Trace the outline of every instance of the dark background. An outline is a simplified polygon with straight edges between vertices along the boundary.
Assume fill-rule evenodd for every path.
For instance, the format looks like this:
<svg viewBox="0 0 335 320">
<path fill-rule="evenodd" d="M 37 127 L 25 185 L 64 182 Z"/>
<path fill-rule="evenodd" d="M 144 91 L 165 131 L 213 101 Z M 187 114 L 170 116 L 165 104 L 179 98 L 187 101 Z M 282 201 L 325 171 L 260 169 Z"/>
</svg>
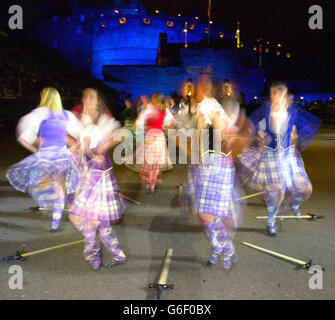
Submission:
<svg viewBox="0 0 335 320">
<path fill-rule="evenodd" d="M 283 44 L 283 50 L 290 52 L 299 58 L 300 62 L 315 63 L 315 59 L 320 59 L 319 63 L 331 62 L 335 53 L 334 37 L 335 33 L 335 0 L 313 0 L 279 0 L 275 1 L 267 0 L 253 0 L 249 1 L 235 0 L 212 0 L 212 18 L 214 22 L 233 32 L 236 30 L 236 22 L 240 20 L 242 40 L 253 41 L 260 37 L 267 41 L 275 42 Z M 198 16 L 203 18 L 207 17 L 208 0 L 142 0 L 143 3 L 149 14 L 154 14 L 156 8 L 169 16 L 175 16 L 179 13 L 188 16 Z M 39 19 L 43 14 L 43 9 L 47 2 L 52 2 L 57 14 L 67 16 L 70 0 L 1 0 L 0 7 L 0 23 L 4 28 L 8 20 L 8 4 L 24 4 L 24 19 L 26 24 L 33 19 Z M 323 8 L 324 19 L 323 30 L 310 30 L 308 24 L 310 15 L 308 11 L 309 7 L 316 4 Z M 117 1 L 109 0 L 78 0 L 82 4 L 114 4 L 117 8 Z M 127 4 L 127 0 L 122 1 Z"/>
<path fill-rule="evenodd" d="M 270 48 L 271 54 L 264 56 L 263 62 L 266 72 L 265 76 L 268 81 L 281 80 L 288 82 L 302 81 L 307 80 L 311 83 L 321 83 L 323 92 L 333 92 L 335 88 L 335 46 L 334 42 L 335 30 L 335 0 L 312 0 L 279 0 L 275 1 L 267 0 L 253 0 L 249 1 L 235 0 L 212 0 L 212 20 L 234 34 L 238 20 L 241 24 L 241 34 L 242 40 L 251 44 L 257 44 L 256 39 L 261 37 L 266 41 L 270 41 L 272 45 L 282 43 L 281 56 L 277 57 L 274 50 Z M 54 15 L 66 16 L 70 14 L 70 6 L 71 0 L 0 0 L 0 30 L 11 33 L 12 38 L 25 31 L 16 30 L 11 32 L 8 28 L 8 7 L 12 4 L 22 5 L 24 10 L 24 27 L 34 20 L 48 18 Z M 178 12 L 185 16 L 198 16 L 202 19 L 207 19 L 208 0 L 142 0 L 148 14 L 155 14 L 156 9 L 160 10 L 160 14 L 165 14 L 169 16 L 177 16 Z M 310 30 L 308 24 L 310 16 L 308 10 L 311 5 L 320 5 L 323 9 L 323 30 Z M 115 0 L 78 0 L 78 4 L 89 5 L 110 4 L 116 8 L 121 1 Z M 289 59 L 284 58 L 287 51 L 293 56 Z M 258 53 L 250 50 L 250 57 Z M 126 5 L 129 0 L 122 0 Z"/>
</svg>

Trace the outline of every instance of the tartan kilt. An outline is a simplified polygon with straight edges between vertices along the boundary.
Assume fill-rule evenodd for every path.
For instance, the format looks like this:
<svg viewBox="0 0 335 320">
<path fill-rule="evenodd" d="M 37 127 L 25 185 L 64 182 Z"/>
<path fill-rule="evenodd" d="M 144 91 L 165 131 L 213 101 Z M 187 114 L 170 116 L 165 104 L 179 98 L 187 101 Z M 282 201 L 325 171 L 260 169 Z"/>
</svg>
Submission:
<svg viewBox="0 0 335 320">
<path fill-rule="evenodd" d="M 241 172 L 243 184 L 249 189 L 256 192 L 261 191 L 291 191 L 307 186 L 311 183 L 305 170 L 304 163 L 298 150 L 295 146 L 290 146 L 289 148 L 283 149 L 273 149 L 265 147 L 261 155 L 261 159 L 257 168 L 248 171 L 244 168 Z"/>
<path fill-rule="evenodd" d="M 151 130 L 146 133 L 144 143 L 138 151 L 137 159 L 141 160 L 142 162 L 144 158 L 144 163 L 149 165 L 160 164 L 160 170 L 168 170 L 173 167 L 170 159 L 167 147 L 166 138 L 164 132 L 160 130 Z"/>
<path fill-rule="evenodd" d="M 263 191 L 263 186 L 265 182 L 265 176 L 262 172 L 258 172 L 259 174 L 257 177 L 257 171 L 260 165 L 262 154 L 259 149 L 254 147 L 251 147 L 246 149 L 243 153 L 237 155 L 237 167 L 238 165 L 237 173 L 239 177 L 242 187 L 250 192 L 258 192 Z"/>
<path fill-rule="evenodd" d="M 92 168 L 88 170 L 84 178 L 80 189 L 76 196 L 74 201 L 70 209 L 71 213 L 72 214 L 83 217 L 88 221 L 96 220 L 101 221 L 107 221 L 114 222 L 119 220 L 123 217 L 127 204 L 126 200 L 120 196 L 120 193 L 112 166 L 108 170 L 99 170 Z"/>
<path fill-rule="evenodd" d="M 252 171 L 255 171 L 259 165 L 259 164 L 261 160 L 261 153 L 258 148 L 254 147 L 250 147 L 243 151 L 243 153 L 237 155 L 238 164 Z"/>
<path fill-rule="evenodd" d="M 240 220 L 240 215 L 243 208 L 244 202 L 236 200 L 242 196 L 242 190 L 239 185 L 235 170 L 233 159 L 231 155 L 227 156 L 215 153 L 207 154 L 202 157 L 202 163 L 195 172 L 194 191 L 195 189 L 195 205 L 197 213 L 207 214 L 215 216 L 222 217 L 226 220 L 233 221 L 233 225 L 237 226 Z"/>
<path fill-rule="evenodd" d="M 73 160 L 70 154 L 64 149 L 54 148 L 52 147 L 47 150 L 29 156 L 8 169 L 6 175 L 9 182 L 16 190 L 23 192 L 29 192 L 37 204 L 42 208 L 52 208 L 58 200 L 56 189 L 63 186 L 64 193 L 70 194 L 75 193 L 80 183 L 80 176 L 79 171 L 76 166 L 73 165 Z"/>
<path fill-rule="evenodd" d="M 146 133 L 144 144 L 142 145 L 143 147 L 138 150 L 136 160 L 143 161 L 144 159 L 144 164 L 137 164 L 138 170 L 142 179 L 145 180 L 147 185 L 155 185 L 157 178 L 161 172 L 171 169 L 172 167 L 171 161 L 168 152 L 166 140 L 164 132 L 160 130 L 151 130 Z"/>
<path fill-rule="evenodd" d="M 307 173 L 305 169 L 304 162 L 298 149 L 294 146 L 289 148 L 287 153 L 286 160 L 289 164 L 286 169 L 286 173 L 285 178 L 286 187 L 289 191 L 302 190 L 309 187 L 311 183 Z"/>
<path fill-rule="evenodd" d="M 136 155 L 133 160 L 137 162 L 143 162 L 139 163 L 132 164 L 127 161 L 125 162 L 125 166 L 134 171 L 141 172 L 147 171 L 148 165 L 154 165 L 159 164 L 159 171 L 162 172 L 171 170 L 173 167 L 168 151 L 167 147 L 166 138 L 164 132 L 160 130 L 151 130 L 146 133 L 144 142 L 137 146 Z"/>
</svg>

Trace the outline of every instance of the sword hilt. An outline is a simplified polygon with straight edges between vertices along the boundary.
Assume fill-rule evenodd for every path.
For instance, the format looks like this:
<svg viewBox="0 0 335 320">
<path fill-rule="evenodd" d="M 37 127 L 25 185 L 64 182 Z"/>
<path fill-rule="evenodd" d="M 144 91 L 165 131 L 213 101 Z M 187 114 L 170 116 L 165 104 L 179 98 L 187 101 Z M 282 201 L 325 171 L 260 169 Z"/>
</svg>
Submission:
<svg viewBox="0 0 335 320">
<path fill-rule="evenodd" d="M 148 287 L 151 288 L 159 288 L 159 287 L 165 290 L 168 289 L 173 289 L 174 287 L 174 285 L 172 284 L 149 284 Z"/>
<path fill-rule="evenodd" d="M 40 208 L 37 206 L 33 207 L 35 206 L 29 206 L 28 205 L 27 210 L 34 211 L 32 212 L 40 211 Z"/>
<path fill-rule="evenodd" d="M 311 218 L 311 220 L 316 221 L 318 219 L 322 219 L 326 217 L 324 216 L 322 216 L 313 214 L 309 214 Z"/>
<path fill-rule="evenodd" d="M 174 289 L 174 285 L 172 284 L 150 284 L 149 283 L 148 288 L 153 288 L 157 289 L 157 300 L 160 300 L 161 294 L 164 290 Z"/>
<path fill-rule="evenodd" d="M 310 260 L 305 264 L 301 266 L 302 269 L 309 270 L 312 266 L 317 265 L 314 261 L 315 260 L 310 259 L 312 260 Z M 322 271 L 325 271 L 324 267 L 321 267 Z"/>
<path fill-rule="evenodd" d="M 17 253 L 15 255 L 6 257 L 4 258 L 1 257 L 0 259 L 0 263 L 8 263 L 10 261 L 14 261 L 18 260 L 23 261 L 25 260 L 25 256 L 24 258 L 18 250 Z"/>
</svg>

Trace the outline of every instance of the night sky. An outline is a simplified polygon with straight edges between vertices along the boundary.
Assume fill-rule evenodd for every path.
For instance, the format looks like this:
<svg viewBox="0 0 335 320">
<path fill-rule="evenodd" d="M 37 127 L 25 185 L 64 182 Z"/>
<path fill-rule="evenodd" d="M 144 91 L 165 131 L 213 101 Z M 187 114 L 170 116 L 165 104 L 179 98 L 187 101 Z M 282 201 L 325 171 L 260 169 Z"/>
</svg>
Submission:
<svg viewBox="0 0 335 320">
<path fill-rule="evenodd" d="M 335 1 L 331 0 L 326 1 L 324 0 L 279 0 L 275 1 L 271 0 L 212 0 L 212 14 L 214 22 L 220 24 L 229 30 L 235 30 L 237 21 L 241 21 L 241 27 L 242 33 L 250 41 L 260 37 L 268 40 L 282 43 L 287 46 L 287 49 L 294 52 L 303 52 L 303 54 L 312 56 L 316 53 L 319 54 L 321 49 L 325 53 L 335 53 L 335 46 L 334 42 L 335 30 Z M 206 18 L 208 5 L 208 0 L 142 0 L 148 12 L 153 14 L 156 9 L 169 15 L 176 15 L 180 12 L 184 15 L 194 16 L 198 15 Z M 313 31 L 309 29 L 308 24 L 309 17 L 308 10 L 310 6 L 315 4 L 322 6 L 324 14 L 324 29 Z M 88 0 L 92 3 L 109 3 L 114 1 L 102 0 Z"/>
<path fill-rule="evenodd" d="M 254 41 L 259 37 L 271 41 L 281 43 L 286 47 L 287 51 L 298 53 L 303 56 L 325 55 L 328 56 L 335 53 L 335 46 L 334 42 L 335 34 L 335 0 L 329 0 L 253 0 L 212 0 L 212 18 L 214 22 L 231 31 L 235 30 L 237 21 L 241 21 L 241 34 L 249 41 Z M 149 14 L 154 14 L 155 9 L 172 16 L 176 16 L 179 12 L 183 15 L 192 16 L 200 16 L 206 19 L 208 4 L 208 0 L 141 0 Z M 324 30 L 310 30 L 308 26 L 308 21 L 310 16 L 308 12 L 309 7 L 315 4 L 322 6 L 324 14 Z M 4 4 L 9 2 L 18 3 L 22 2 L 27 5 L 27 0 L 21 1 L 1 0 L 1 7 L 4 6 L 0 15 L 8 16 L 8 9 Z M 66 10 L 70 0 L 49 0 L 54 2 L 56 8 Z M 118 0 L 79 0 L 83 3 L 100 4 L 118 2 Z M 33 5 L 38 6 L 39 1 L 35 1 Z M 29 5 L 33 4 L 29 0 Z"/>
<path fill-rule="evenodd" d="M 269 0 L 212 0 L 212 19 L 215 23 L 232 32 L 236 31 L 236 23 L 240 20 L 242 41 L 246 40 L 250 43 L 256 43 L 256 39 L 261 37 L 265 40 L 274 43 L 282 43 L 282 52 L 289 52 L 293 55 L 291 60 L 298 70 L 304 69 L 307 73 L 311 68 L 313 74 L 321 72 L 322 77 L 326 76 L 333 81 L 335 72 L 335 0 L 279 0 L 275 1 Z M 170 16 L 175 16 L 179 13 L 186 16 L 199 16 L 206 19 L 207 15 L 208 0 L 141 0 L 149 14 L 154 14 L 155 9 Z M 38 8 L 47 1 L 53 2 L 58 14 L 62 12 L 66 16 L 70 0 L 37 0 L 33 2 L 25 0 L 1 0 L 1 17 L 6 17 L 3 21 L 7 23 L 8 9 L 5 4 L 10 2 L 32 6 Z M 310 15 L 308 11 L 309 7 L 315 4 L 319 5 L 323 8 L 324 20 L 324 30 L 310 30 L 308 24 Z M 121 0 L 78 0 L 82 3 L 91 4 L 112 4 Z"/>
</svg>

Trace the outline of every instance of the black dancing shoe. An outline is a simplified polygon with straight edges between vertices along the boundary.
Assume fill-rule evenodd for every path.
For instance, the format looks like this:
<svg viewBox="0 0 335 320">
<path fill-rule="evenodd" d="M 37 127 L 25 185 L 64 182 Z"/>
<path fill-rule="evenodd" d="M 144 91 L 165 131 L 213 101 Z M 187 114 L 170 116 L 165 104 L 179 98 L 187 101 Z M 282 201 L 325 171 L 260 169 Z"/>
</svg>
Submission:
<svg viewBox="0 0 335 320">
<path fill-rule="evenodd" d="M 110 261 L 104 264 L 104 268 L 108 268 L 118 265 L 125 264 L 127 260 L 125 259 L 127 258 L 121 259 L 112 258 Z"/>
</svg>

